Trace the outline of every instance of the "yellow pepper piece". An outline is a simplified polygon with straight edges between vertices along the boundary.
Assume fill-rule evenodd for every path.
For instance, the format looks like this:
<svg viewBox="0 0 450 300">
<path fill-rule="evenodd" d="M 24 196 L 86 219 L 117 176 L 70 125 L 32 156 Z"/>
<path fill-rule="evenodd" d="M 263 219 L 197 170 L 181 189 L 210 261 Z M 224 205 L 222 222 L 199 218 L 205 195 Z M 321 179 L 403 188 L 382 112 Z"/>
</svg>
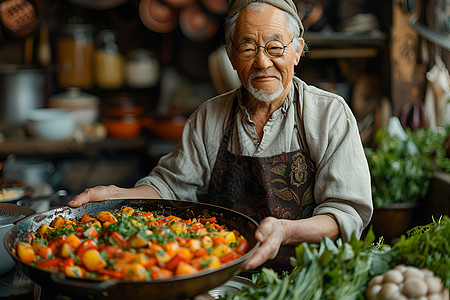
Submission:
<svg viewBox="0 0 450 300">
<path fill-rule="evenodd" d="M 86 251 L 81 259 L 81 260 L 83 264 L 89 271 L 93 271 L 98 270 L 103 268 L 107 265 L 105 261 L 98 250 L 94 249 L 91 249 Z"/>
<path fill-rule="evenodd" d="M 159 265 L 162 266 L 163 266 L 169 261 L 172 259 L 172 256 L 171 256 L 160 247 L 158 245 L 158 249 L 159 250 L 155 251 L 155 256 Z"/>
<path fill-rule="evenodd" d="M 40 237 L 44 237 L 44 235 L 53 231 L 55 229 L 46 224 L 41 224 L 38 229 L 37 232 L 38 236 Z"/>
<path fill-rule="evenodd" d="M 60 256 L 64 258 L 68 258 L 75 250 L 74 248 L 70 246 L 67 242 L 66 242 L 62 244 L 60 251 Z"/>
<path fill-rule="evenodd" d="M 226 245 L 222 244 L 217 244 L 219 245 L 214 246 L 211 251 L 210 254 L 211 256 L 215 256 L 219 258 L 228 253 L 232 251 L 230 247 Z"/>
<path fill-rule="evenodd" d="M 221 231 L 219 232 L 215 232 L 211 235 L 216 236 L 222 236 L 224 237 L 227 244 L 228 244 L 236 242 L 236 238 L 234 233 L 230 231 Z"/>
<path fill-rule="evenodd" d="M 96 218 L 100 221 L 104 223 L 106 222 L 110 223 L 114 223 L 118 221 L 116 217 L 111 213 L 107 211 L 103 211 L 99 213 Z"/>
<path fill-rule="evenodd" d="M 17 247 L 17 254 L 20 259 L 24 262 L 26 263 L 30 263 L 36 259 L 36 255 L 35 252 L 32 247 L 31 244 L 24 242 L 18 242 Z"/>
<path fill-rule="evenodd" d="M 78 266 L 67 266 L 65 267 L 64 268 L 64 272 L 66 276 L 78 278 L 84 278 L 85 276 L 85 270 Z"/>
<path fill-rule="evenodd" d="M 196 273 L 197 271 L 197 269 L 191 265 L 188 264 L 182 261 L 178 264 L 178 265 L 175 272 L 176 275 L 182 275 Z"/>
<path fill-rule="evenodd" d="M 147 273 L 145 267 L 139 263 L 132 263 L 124 266 L 124 279 L 144 280 L 146 280 L 147 276 Z"/>
<path fill-rule="evenodd" d="M 117 213 L 120 214 L 124 214 L 130 216 L 134 213 L 134 209 L 130 207 L 124 207 Z"/>
<path fill-rule="evenodd" d="M 64 228 L 67 222 L 66 222 L 67 220 L 62 217 L 59 217 L 59 216 L 55 218 L 51 224 L 51 227 L 56 228 L 54 229 Z"/>
<path fill-rule="evenodd" d="M 77 248 L 81 245 L 82 242 L 81 241 L 75 234 L 70 234 L 72 235 L 67 236 L 65 240 L 65 242 L 69 244 L 72 248 L 76 249 Z"/>
</svg>

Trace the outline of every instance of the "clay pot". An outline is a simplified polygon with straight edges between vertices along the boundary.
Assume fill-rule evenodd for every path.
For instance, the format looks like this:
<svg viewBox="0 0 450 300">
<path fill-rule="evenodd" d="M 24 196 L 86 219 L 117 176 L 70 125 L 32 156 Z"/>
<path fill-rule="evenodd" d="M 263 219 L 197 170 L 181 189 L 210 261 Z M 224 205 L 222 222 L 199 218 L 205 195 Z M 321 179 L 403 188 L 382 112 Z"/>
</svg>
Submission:
<svg viewBox="0 0 450 300">
<path fill-rule="evenodd" d="M 173 140 L 171 141 L 177 140 L 181 138 L 185 123 L 186 123 L 186 117 L 182 116 L 174 116 L 172 117 L 159 117 L 155 118 L 149 117 L 145 117 L 143 125 L 147 128 L 158 138 L 168 140 Z"/>
</svg>

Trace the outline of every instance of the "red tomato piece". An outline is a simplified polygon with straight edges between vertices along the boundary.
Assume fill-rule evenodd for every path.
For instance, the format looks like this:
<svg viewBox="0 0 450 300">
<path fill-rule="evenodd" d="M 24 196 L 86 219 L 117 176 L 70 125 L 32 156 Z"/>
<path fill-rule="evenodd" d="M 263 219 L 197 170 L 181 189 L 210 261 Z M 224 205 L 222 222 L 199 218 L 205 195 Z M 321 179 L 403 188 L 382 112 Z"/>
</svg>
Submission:
<svg viewBox="0 0 450 300">
<path fill-rule="evenodd" d="M 110 259 L 120 255 L 123 252 L 118 245 L 114 244 L 116 245 L 108 245 L 101 248 L 101 250 L 99 247 L 99 251 L 104 252 L 106 253 L 106 257 Z"/>
<path fill-rule="evenodd" d="M 94 226 L 90 226 L 89 228 L 84 231 L 84 236 L 89 237 L 87 238 L 91 237 L 97 239 L 98 239 L 99 235 L 99 234 Z"/>
<path fill-rule="evenodd" d="M 75 259 L 71 257 L 64 259 L 62 263 L 62 266 L 65 267 L 70 267 L 75 265 Z"/>
<path fill-rule="evenodd" d="M 199 218 L 198 221 L 203 224 L 209 223 L 211 224 L 216 223 L 216 217 L 213 217 L 209 218 Z"/>
<path fill-rule="evenodd" d="M 84 214 L 81 220 L 81 222 L 84 222 L 92 218 L 92 217 L 87 214 Z"/>
<path fill-rule="evenodd" d="M 177 254 L 167 263 L 166 263 L 165 267 L 170 270 L 172 270 L 172 271 L 176 269 L 178 265 L 181 261 L 188 263 L 189 263 L 189 259 L 179 254 Z"/>
<path fill-rule="evenodd" d="M 100 274 L 109 276 L 112 279 L 123 279 L 124 275 L 123 273 L 112 270 L 106 269 L 100 269 L 96 271 L 96 272 Z"/>
<path fill-rule="evenodd" d="M 62 262 L 62 259 L 60 258 L 53 258 L 51 259 L 39 261 L 36 262 L 36 267 L 40 268 L 41 269 L 46 269 L 52 271 L 57 271 L 59 266 Z"/>
<path fill-rule="evenodd" d="M 243 255 L 248 252 L 249 246 L 248 241 L 245 239 L 239 237 L 237 238 L 238 244 L 235 248 L 235 251 L 240 254 Z"/>
<path fill-rule="evenodd" d="M 96 243 L 93 240 L 87 239 L 86 240 L 82 242 L 82 243 L 76 250 L 76 255 L 80 258 L 82 258 L 86 251 L 92 249 L 98 249 L 98 247 Z"/>
<path fill-rule="evenodd" d="M 221 263 L 225 263 L 230 262 L 238 258 L 239 256 L 234 252 L 232 251 L 220 257 L 220 259 Z"/>
<path fill-rule="evenodd" d="M 163 268 L 161 268 L 155 265 L 150 267 L 151 274 L 151 278 L 154 279 L 160 279 L 169 278 L 173 276 L 173 272 L 167 269 Z"/>
<path fill-rule="evenodd" d="M 121 234 L 117 232 L 113 232 L 110 236 L 117 245 L 122 248 L 126 248 L 127 246 L 127 240 Z"/>
</svg>

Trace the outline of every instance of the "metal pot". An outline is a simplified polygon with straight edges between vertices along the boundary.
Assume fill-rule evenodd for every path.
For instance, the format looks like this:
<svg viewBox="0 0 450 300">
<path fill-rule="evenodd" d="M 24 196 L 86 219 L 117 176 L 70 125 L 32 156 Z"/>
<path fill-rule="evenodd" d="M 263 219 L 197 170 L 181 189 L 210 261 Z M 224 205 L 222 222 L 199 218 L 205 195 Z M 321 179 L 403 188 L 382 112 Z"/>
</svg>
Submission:
<svg viewBox="0 0 450 300">
<path fill-rule="evenodd" d="M 51 161 L 45 159 L 33 158 L 16 158 L 14 154 L 10 154 L 3 165 L 3 177 L 8 180 L 24 182 L 27 184 L 50 184 L 51 186 L 55 186 L 61 182 L 67 173 L 69 166 L 66 164 L 56 169 Z"/>
<path fill-rule="evenodd" d="M 4 242 L 9 253 L 27 276 L 41 286 L 78 299 L 85 297 L 101 299 L 105 298 L 112 299 L 150 299 L 154 298 L 175 299 L 191 298 L 206 292 L 226 282 L 241 271 L 243 264 L 256 250 L 259 246 L 259 242 L 255 239 L 254 234 L 258 225 L 254 220 L 238 212 L 217 206 L 202 203 L 183 201 L 174 201 L 158 199 L 130 199 L 126 200 L 113 200 L 89 203 L 77 208 L 64 207 L 33 215 L 19 222 L 8 233 Z M 60 215 L 66 218 L 80 218 L 85 214 L 95 216 L 102 211 L 114 212 L 124 206 L 128 206 L 145 211 L 156 211 L 160 214 L 168 215 L 172 214 L 185 219 L 197 217 L 216 217 L 218 223 L 224 224 L 230 229 L 237 229 L 249 242 L 249 252 L 243 256 L 216 269 L 202 271 L 191 275 L 177 276 L 167 279 L 157 279 L 150 281 L 129 281 L 119 280 L 97 281 L 67 277 L 62 274 L 45 271 L 24 263 L 16 257 L 15 248 L 17 242 L 24 238 L 28 232 L 37 230 L 42 223 L 49 224 L 55 217 Z"/>
<path fill-rule="evenodd" d="M 15 223 L 20 220 L 26 217 L 35 213 L 35 211 L 30 208 L 7 203 L 0 203 L 0 240 L 3 241 L 6 235 L 11 228 L 13 228 Z M 14 265 L 14 261 L 11 256 L 7 252 L 2 242 L 0 246 L 0 258 L 1 256 L 0 265 L 0 276 L 6 274 Z"/>
<path fill-rule="evenodd" d="M 26 125 L 28 113 L 35 108 L 42 108 L 45 104 L 45 76 L 43 72 L 40 68 L 30 66 L 10 65 L 0 65 L 0 100 L 0 121 L 6 130 Z"/>
</svg>

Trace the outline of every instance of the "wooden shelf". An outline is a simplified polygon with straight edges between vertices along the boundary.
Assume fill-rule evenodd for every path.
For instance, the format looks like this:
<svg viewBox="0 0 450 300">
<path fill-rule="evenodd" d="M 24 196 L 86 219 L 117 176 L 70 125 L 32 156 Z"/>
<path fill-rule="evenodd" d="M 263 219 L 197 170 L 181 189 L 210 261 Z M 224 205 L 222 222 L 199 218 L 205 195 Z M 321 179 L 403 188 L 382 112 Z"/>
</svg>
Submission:
<svg viewBox="0 0 450 300">
<path fill-rule="evenodd" d="M 5 157 L 12 153 L 13 153 L 19 156 L 52 156 L 59 155 L 63 156 L 74 155 L 83 155 L 92 156 L 97 154 L 102 151 L 108 151 L 112 150 L 119 151 L 129 151 L 139 149 L 145 150 L 147 142 L 145 136 L 132 139 L 121 139 L 109 138 L 96 142 L 87 142 L 83 143 L 72 140 L 55 141 L 36 139 L 37 138 L 15 139 L 7 139 L 0 143 L 0 157 Z"/>
<path fill-rule="evenodd" d="M 372 58 L 378 55 L 378 48 L 343 48 L 341 49 L 316 49 L 312 50 L 306 54 L 306 57 L 310 59 L 322 59 L 331 58 L 335 59 L 344 58 Z"/>
<path fill-rule="evenodd" d="M 309 48 L 313 49 L 320 48 L 332 48 L 341 47 L 348 48 L 375 47 L 384 47 L 388 41 L 388 36 L 386 33 L 376 30 L 375 31 L 360 33 L 332 32 L 306 32 L 304 37 L 305 41 Z"/>
<path fill-rule="evenodd" d="M 309 50 L 305 56 L 310 59 L 320 59 L 359 58 L 371 58 L 376 57 L 381 49 L 386 46 L 388 40 L 386 34 L 380 31 L 372 31 L 374 32 L 358 33 L 334 32 L 306 32 L 304 37 Z"/>
</svg>

